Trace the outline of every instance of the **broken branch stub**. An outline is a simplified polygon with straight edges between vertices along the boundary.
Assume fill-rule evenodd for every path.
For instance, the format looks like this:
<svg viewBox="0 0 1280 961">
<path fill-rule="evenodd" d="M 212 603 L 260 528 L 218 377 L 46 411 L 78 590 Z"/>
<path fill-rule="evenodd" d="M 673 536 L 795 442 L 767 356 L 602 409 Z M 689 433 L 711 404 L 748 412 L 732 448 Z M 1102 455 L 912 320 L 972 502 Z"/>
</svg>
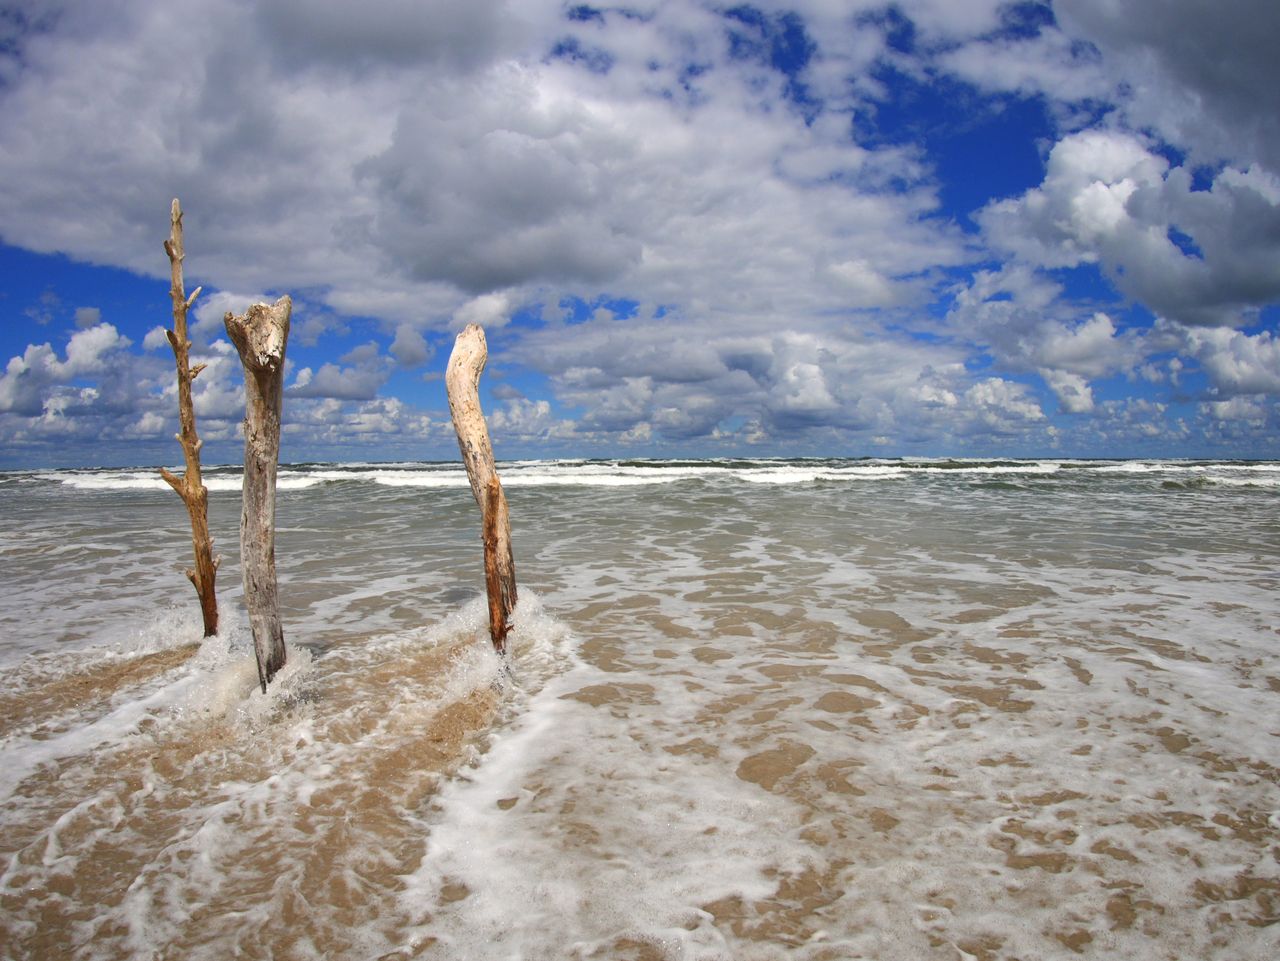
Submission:
<svg viewBox="0 0 1280 961">
<path fill-rule="evenodd" d="M 286 656 L 280 617 L 274 548 L 276 479 L 279 453 L 285 353 L 291 313 L 291 300 L 286 294 L 273 305 L 253 304 L 244 315 L 225 314 L 224 325 L 240 356 L 245 373 L 246 411 L 244 423 L 245 457 L 241 527 L 241 551 L 244 594 L 254 641 L 261 690 L 265 693 L 268 683 L 285 664 Z"/>
<path fill-rule="evenodd" d="M 457 337 L 446 371 L 446 387 L 452 419 L 473 495 L 481 511 L 486 591 L 488 599 L 491 640 L 496 651 L 504 655 L 513 611 L 518 600 L 507 502 L 496 470 L 491 443 L 478 395 L 479 380 L 487 359 L 487 346 L 483 329 L 471 323 Z"/>
<path fill-rule="evenodd" d="M 215 584 L 220 558 L 214 556 L 207 518 L 208 493 L 202 480 L 199 454 L 202 444 L 197 434 L 191 384 L 206 364 L 190 367 L 189 354 L 191 344 L 187 336 L 187 312 L 200 291 L 199 287 L 188 297 L 184 294 L 183 267 L 184 256 L 182 214 L 179 201 L 174 199 L 171 205 L 171 234 L 163 245 L 171 264 L 171 294 L 174 328 L 165 332 L 175 356 L 177 378 L 180 430 L 176 437 L 184 452 L 185 470 L 180 478 L 163 467 L 159 470 L 163 478 L 182 499 L 188 511 L 192 529 L 194 567 L 186 570 L 186 575 L 196 590 L 201 608 L 205 638 L 218 632 L 218 614 Z"/>
</svg>

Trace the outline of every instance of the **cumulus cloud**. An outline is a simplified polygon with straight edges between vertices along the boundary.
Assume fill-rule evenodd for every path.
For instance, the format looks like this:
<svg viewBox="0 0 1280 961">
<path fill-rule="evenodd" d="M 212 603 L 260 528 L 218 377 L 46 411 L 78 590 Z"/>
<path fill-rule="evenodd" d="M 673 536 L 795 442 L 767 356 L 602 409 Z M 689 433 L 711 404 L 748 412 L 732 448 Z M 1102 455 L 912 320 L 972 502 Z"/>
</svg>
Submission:
<svg viewBox="0 0 1280 961">
<path fill-rule="evenodd" d="M 201 420 L 201 436 L 229 436 L 244 415 L 243 369 L 238 354 L 226 339 L 213 342 L 207 349 L 196 349 L 191 356 L 192 365 L 205 364 L 204 368 L 193 383 L 193 401 L 196 413 Z M 176 418 L 177 407 L 176 390 L 171 365 L 168 369 L 170 375 L 164 379 L 162 391 L 167 400 L 165 415 Z"/>
<path fill-rule="evenodd" d="M 428 430 L 410 406 L 385 396 L 394 370 L 432 361 L 430 338 L 472 321 L 504 333 L 490 345 L 498 362 L 541 376 L 552 404 L 511 392 L 495 414 L 514 437 L 565 438 L 572 409 L 574 440 L 586 443 L 878 443 L 960 444 L 1051 435 L 1047 408 L 1119 424 L 1096 385 L 1106 377 L 1215 390 L 1212 403 L 1274 391 L 1271 334 L 1240 332 L 1280 298 L 1280 120 L 1266 5 L 1058 0 L 1050 6 L 950 0 L 765 0 L 747 7 L 695 1 L 576 11 L 557 0 L 378 0 L 114 2 L 73 5 L 0 42 L 0 178 L 24 188 L 0 193 L 0 232 L 7 243 L 166 278 L 168 263 L 159 247 L 173 195 L 185 204 L 188 285 L 208 284 L 193 313 L 192 339 L 210 364 L 196 395 L 214 432 L 235 431 L 236 366 L 220 345 L 223 315 L 283 289 L 295 294 L 294 344 L 324 348 L 369 318 L 371 341 L 334 361 L 317 350 L 292 376 L 296 440 Z M 979 211 L 977 235 L 948 208 L 931 144 L 866 134 L 852 119 L 891 113 L 892 73 L 921 86 L 966 82 L 993 112 L 1009 98 L 1042 105 L 1053 123 L 1040 182 Z M 128 429 L 143 437 L 167 417 L 162 332 L 134 328 L 145 355 L 89 340 L 19 350 L 0 381 L 8 421 L 103 409 L 107 396 L 129 398 Z M 1097 269 L 1124 299 L 1165 319 L 1137 330 L 1126 304 L 1074 297 L 1065 275 Z M 110 348 L 145 375 L 108 392 L 103 371 L 65 372 Z M 38 325 L 69 319 L 53 291 L 29 316 Z M 86 335 L 105 328 L 95 308 L 80 308 L 73 319 Z M 30 26 L 48 6 L 27 4 Z"/>
<path fill-rule="evenodd" d="M 1186 332 L 1188 352 L 1204 366 L 1215 392 L 1228 397 L 1253 394 L 1280 395 L 1280 339 L 1267 330 L 1252 336 L 1238 331 L 1218 329 L 1207 330 L 1198 329 Z"/>
<path fill-rule="evenodd" d="M 1148 131 L 1188 156 L 1192 163 L 1216 167 L 1224 163 L 1245 166 L 1256 160 L 1272 171 L 1280 170 L 1280 97 L 1275 83 L 1274 39 L 1280 32 L 1280 12 L 1274 4 L 1230 0 L 1210 6 L 1193 0 L 1052 0 L 1052 21 L 1042 16 L 1040 29 L 970 31 L 973 42 L 941 44 L 933 64 L 990 92 L 1015 92 L 1024 96 L 1043 96 L 1069 127 L 1104 105 L 1112 112 L 1112 122 L 1130 130 Z M 1001 18 L 1016 18 L 1019 5 L 1005 5 Z"/>
<path fill-rule="evenodd" d="M 1193 190 L 1191 173 L 1182 167 L 1173 167 L 1130 134 L 1096 129 L 1069 136 L 1052 148 L 1044 183 L 1019 197 L 995 202 L 978 215 L 990 241 L 1027 263 L 1049 268 L 1098 264 L 1120 290 L 1162 315 L 1189 324 L 1239 324 L 1259 305 L 1280 297 L 1280 181 L 1259 168 L 1223 170 L 1208 190 Z"/>
<path fill-rule="evenodd" d="M 289 396 L 363 401 L 372 400 L 391 374 L 391 362 L 381 354 L 376 342 L 368 342 L 342 356 L 340 364 L 326 363 L 314 371 L 308 366 L 297 371 L 293 384 L 286 389 Z"/>
<path fill-rule="evenodd" d="M 1092 390 L 1085 378 L 1069 371 L 1058 369 L 1044 369 L 1039 372 L 1056 395 L 1063 410 L 1068 413 L 1087 413 L 1094 409 Z"/>
<path fill-rule="evenodd" d="M 819 448 L 841 436 L 869 444 L 875 436 L 906 434 L 978 443 L 1020 436 L 1046 417 L 1027 385 L 996 377 L 974 379 L 956 348 L 883 333 L 874 339 L 833 328 L 821 334 L 746 334 L 693 325 L 699 332 L 696 342 L 686 343 L 684 332 L 692 326 L 686 319 L 655 318 L 622 323 L 594 320 L 573 326 L 573 339 L 558 338 L 553 330 L 525 333 L 511 350 L 514 359 L 546 371 L 562 404 L 584 410 L 577 426 L 581 437 L 601 436 L 675 442 L 708 437 L 729 443 L 782 442 L 795 449 Z"/>
<path fill-rule="evenodd" d="M 153 241 L 170 196 L 181 196 L 187 211 L 188 272 L 225 290 L 310 288 L 337 310 L 365 312 L 380 300 L 403 321 L 414 303 L 461 306 L 460 298 L 528 284 L 590 287 L 623 283 L 661 303 L 673 294 L 793 296 L 797 279 L 825 293 L 832 303 L 884 304 L 906 295 L 899 278 L 964 256 L 943 224 L 922 221 L 937 201 L 925 182 L 902 193 L 883 189 L 919 167 L 904 150 L 859 148 L 839 115 L 812 118 L 770 105 L 785 94 L 787 79 L 767 64 L 732 55 L 725 19 L 714 7 L 658 5 L 640 19 L 609 11 L 602 25 L 564 19 L 561 4 L 462 3 L 433 6 L 429 19 L 416 5 L 390 0 L 361 6 L 358 17 L 345 4 L 274 4 L 262 10 L 207 0 L 197 16 L 174 18 L 163 7 L 121 0 L 118 29 L 101 29 L 101 16 L 79 7 L 67 9 L 56 32 L 30 39 L 24 55 L 36 65 L 0 102 L 9 129 L 22 129 L 41 116 L 42 139 L 12 143 L 4 172 L 9 182 L 64 184 L 56 201 L 31 189 L 0 200 L 0 223 L 12 241 L 159 274 L 166 266 Z M 64 189 L 82 162 L 84 144 L 101 144 L 112 160 L 99 166 L 93 193 Z M 609 75 L 595 76 L 570 56 L 547 56 L 570 39 L 609 51 Z M 130 55 L 139 48 L 176 58 L 168 38 L 182 20 L 184 59 L 161 63 Z M 813 3 L 812 22 L 851 29 L 852 21 Z M 101 230 L 72 230 L 90 207 Z M 920 4 L 920 16 L 947 20 L 935 5 Z M 98 103 L 96 111 L 59 109 L 59 104 Z M 848 44 L 833 40 L 833 58 Z"/>
<path fill-rule="evenodd" d="M 574 437 L 575 429 L 571 422 L 555 417 L 549 401 L 524 398 L 509 398 L 490 415 L 490 422 L 493 430 L 508 439 L 520 442 L 544 442 Z"/>
<path fill-rule="evenodd" d="M 408 324 L 402 324 L 397 327 L 394 339 L 389 350 L 401 367 L 417 367 L 427 362 L 431 357 L 433 352 L 421 334 Z"/>
<path fill-rule="evenodd" d="M 1042 420 L 1044 415 L 1038 404 L 1030 398 L 1024 385 L 998 378 L 986 378 L 967 389 L 966 396 L 980 413 L 983 420 L 990 421 L 993 429 L 999 430 L 1000 422 L 1010 418 L 1024 420 Z"/>
<path fill-rule="evenodd" d="M 121 335 L 114 326 L 104 323 L 72 334 L 65 349 L 65 357 L 60 359 L 50 343 L 28 346 L 21 356 L 12 357 L 0 377 L 0 411 L 10 411 L 31 416 L 39 414 L 50 401 L 65 407 L 67 395 L 59 393 L 58 388 L 78 378 L 103 373 L 111 354 L 127 347 L 131 341 Z"/>
<path fill-rule="evenodd" d="M 149 351 L 158 350 L 169 346 L 167 334 L 167 328 L 159 326 L 150 329 L 144 338 L 143 343 L 144 349 Z"/>
<path fill-rule="evenodd" d="M 1094 412 L 1092 381 L 1115 374 L 1128 374 L 1144 366 L 1143 362 L 1157 347 L 1151 338 L 1135 332 L 1120 331 L 1109 314 L 1097 310 L 1083 317 L 1072 317 L 1073 307 L 1063 299 L 1063 287 L 1025 266 L 1011 266 L 999 271 L 978 271 L 969 284 L 957 290 L 948 321 L 951 329 L 963 330 L 1006 370 L 1037 374 L 1056 397 L 1062 412 L 1074 414 Z"/>
<path fill-rule="evenodd" d="M 488 329 L 504 326 L 510 321 L 514 306 L 509 296 L 501 293 L 489 293 L 474 298 L 461 305 L 455 315 L 454 326 L 461 328 L 469 324 L 477 324 Z"/>
<path fill-rule="evenodd" d="M 1115 98 L 1134 129 L 1155 129 L 1167 141 L 1188 150 L 1194 162 L 1211 164 L 1259 161 L 1273 171 L 1280 171 L 1280 91 L 1275 82 L 1275 38 L 1280 35 L 1280 7 L 1271 3 L 1231 0 L 1208 5 L 1190 0 L 1128 0 L 1123 5 L 1105 0 L 1055 0 L 1054 10 L 1067 36 L 1085 39 L 1101 52 L 1100 63 L 1115 86 L 1123 88 Z"/>
<path fill-rule="evenodd" d="M 338 398 L 309 398 L 290 401 L 290 416 L 283 426 L 282 451 L 301 447 L 317 456 L 343 456 L 362 445 L 377 445 L 409 457 L 421 457 L 435 446 L 452 437 L 452 428 L 448 420 L 438 422 L 429 415 L 413 409 L 396 398 L 379 398 L 351 403 Z"/>
<path fill-rule="evenodd" d="M 583 429 L 693 437 L 719 429 L 740 402 L 776 431 L 831 420 L 859 424 L 887 412 L 832 386 L 841 364 L 786 345 L 819 341 L 841 313 L 924 303 L 930 272 L 964 263 L 971 256 L 961 232 L 937 213 L 936 187 L 910 148 L 859 145 L 849 136 L 850 78 L 887 48 L 884 34 L 859 29 L 856 8 L 772 5 L 728 17 L 715 5 L 654 5 L 640 18 L 608 10 L 593 18 L 566 19 L 562 4 L 443 3 L 430 11 L 396 0 L 361 5 L 280 3 L 259 9 L 206 0 L 196 16 L 178 18 L 162 7 L 120 0 L 116 30 L 99 13 L 69 8 L 56 31 L 27 39 L 23 54 L 34 69 L 0 99 L 0 116 L 22 130 L 44 117 L 41 142 L 17 142 L 2 160 L 6 178 L 33 185 L 75 182 L 85 143 L 111 153 L 92 192 L 30 190 L 0 198 L 0 230 L 35 250 L 57 249 L 159 275 L 167 266 L 154 243 L 171 196 L 181 196 L 187 213 L 188 279 L 220 288 L 197 303 L 192 339 L 208 345 L 221 335 L 221 316 L 259 298 L 234 292 L 301 288 L 332 310 L 385 318 L 395 360 L 409 366 L 429 359 L 421 331 L 474 321 L 496 328 L 548 289 L 589 300 L 608 289 L 624 290 L 643 307 L 623 324 L 643 324 L 659 305 L 676 304 L 707 334 L 731 327 L 740 343 L 673 351 L 639 330 L 627 350 L 598 365 L 591 353 L 534 363 L 589 411 Z M 390 376 L 385 361 L 346 359 L 299 368 L 291 397 L 371 401 Z M 999 19 L 994 1 L 959 17 L 947 3 L 915 2 L 907 5 L 923 36 L 941 39 Z M 836 108 L 826 113 L 794 108 L 801 82 Z M 800 73 L 788 78 L 772 62 L 780 44 L 793 44 Z M 74 233 L 67 226 L 91 207 L 100 231 Z M 180 63 L 168 41 L 180 20 L 186 34 Z M 776 340 L 780 316 L 798 338 Z M 130 55 L 139 48 L 157 50 L 160 62 Z M 97 111 L 55 109 L 56 105 L 87 102 Z"/>
<path fill-rule="evenodd" d="M 1206 402 L 1203 406 L 1208 415 L 1215 421 L 1239 421 L 1255 427 L 1260 427 L 1266 423 L 1269 412 L 1267 405 L 1259 397 L 1234 397 L 1229 400 Z"/>
</svg>

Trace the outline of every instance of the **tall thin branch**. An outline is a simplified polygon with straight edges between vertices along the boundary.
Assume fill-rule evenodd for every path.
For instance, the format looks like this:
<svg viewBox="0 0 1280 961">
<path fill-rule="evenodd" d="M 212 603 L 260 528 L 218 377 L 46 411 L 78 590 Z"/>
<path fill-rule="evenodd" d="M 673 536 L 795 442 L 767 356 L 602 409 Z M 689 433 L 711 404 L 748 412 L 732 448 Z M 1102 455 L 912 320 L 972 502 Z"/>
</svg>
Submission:
<svg viewBox="0 0 1280 961">
<path fill-rule="evenodd" d="M 182 217 L 179 201 L 175 198 L 171 205 L 171 233 L 163 245 L 171 264 L 171 293 L 174 328 L 165 332 L 174 353 L 176 361 L 180 431 L 176 436 L 184 452 L 185 470 L 180 478 L 162 466 L 160 473 L 183 500 L 190 515 L 195 566 L 185 571 L 195 589 L 201 606 L 205 637 L 214 636 L 218 630 L 218 614 L 215 583 L 220 558 L 213 555 L 207 516 L 208 493 L 201 476 L 200 453 L 202 443 L 197 434 L 192 395 L 192 382 L 205 365 L 190 366 L 189 353 L 192 345 L 187 336 L 187 313 L 202 288 L 198 288 L 188 297 L 184 291 L 183 272 L 184 255 Z"/>
</svg>

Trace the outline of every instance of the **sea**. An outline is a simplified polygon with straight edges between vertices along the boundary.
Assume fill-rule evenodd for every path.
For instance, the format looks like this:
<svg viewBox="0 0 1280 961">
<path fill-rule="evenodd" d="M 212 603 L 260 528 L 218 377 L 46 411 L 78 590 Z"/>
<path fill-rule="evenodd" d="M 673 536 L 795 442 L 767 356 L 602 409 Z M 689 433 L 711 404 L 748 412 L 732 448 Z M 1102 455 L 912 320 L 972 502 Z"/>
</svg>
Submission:
<svg viewBox="0 0 1280 961">
<path fill-rule="evenodd" d="M 663 961 L 1030 961 L 1073 958 L 1273 960 L 1280 955 L 1280 464 L 1262 461 L 1021 459 L 564 460 L 503 462 L 520 596 L 506 659 L 488 641 L 478 509 L 458 463 L 282 465 L 278 482 L 276 559 L 289 661 L 264 696 L 258 687 L 239 569 L 240 470 L 206 469 L 222 631 L 202 640 L 186 509 L 153 468 L 0 472 L 0 957 L 7 959 L 412 959 Z"/>
</svg>

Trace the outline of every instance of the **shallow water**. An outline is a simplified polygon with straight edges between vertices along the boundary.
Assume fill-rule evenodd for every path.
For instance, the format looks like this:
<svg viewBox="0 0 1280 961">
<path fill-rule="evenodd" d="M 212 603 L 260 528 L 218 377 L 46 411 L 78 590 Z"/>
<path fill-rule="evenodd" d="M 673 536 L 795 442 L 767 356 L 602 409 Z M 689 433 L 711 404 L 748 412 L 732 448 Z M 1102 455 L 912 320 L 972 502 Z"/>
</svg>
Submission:
<svg viewBox="0 0 1280 961">
<path fill-rule="evenodd" d="M 282 470 L 277 552 L 291 665 L 264 699 L 257 691 L 236 569 L 237 472 L 212 472 L 211 524 L 225 558 L 219 577 L 225 636 L 199 646 L 199 609 L 181 570 L 190 548 L 182 503 L 147 471 L 0 474 L 0 751 L 0 943 L 6 957 L 289 958 L 1013 959 L 1086 957 L 1272 959 L 1280 942 L 1280 600 L 1280 472 L 1275 464 L 859 461 L 504 464 L 522 594 L 509 678 L 486 645 L 476 509 L 459 469 L 432 465 L 330 465 Z"/>
</svg>

